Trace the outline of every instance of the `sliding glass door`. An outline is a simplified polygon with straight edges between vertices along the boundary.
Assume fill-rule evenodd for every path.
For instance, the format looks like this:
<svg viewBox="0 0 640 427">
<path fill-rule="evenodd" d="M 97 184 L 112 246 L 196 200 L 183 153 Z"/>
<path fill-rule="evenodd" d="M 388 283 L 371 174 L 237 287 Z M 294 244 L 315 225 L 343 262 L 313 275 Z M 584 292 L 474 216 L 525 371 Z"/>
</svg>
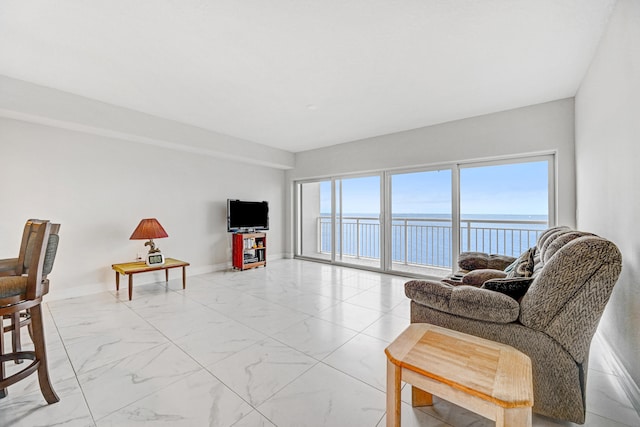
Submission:
<svg viewBox="0 0 640 427">
<path fill-rule="evenodd" d="M 379 175 L 353 178 L 335 179 L 336 207 L 335 217 L 336 221 L 336 249 L 335 260 L 342 263 L 358 265 L 375 268 L 381 268 L 381 218 L 380 191 L 381 179 Z"/>
<path fill-rule="evenodd" d="M 440 276 L 451 270 L 452 248 L 452 169 L 403 173 L 395 173 L 390 175 L 391 221 L 391 270 L 409 273 Z"/>
<path fill-rule="evenodd" d="M 381 223 L 380 190 L 381 179 L 379 175 L 371 176 L 318 181 L 301 183 L 298 188 L 299 208 L 299 245 L 298 254 L 305 257 L 381 269 Z"/>
<path fill-rule="evenodd" d="M 297 254 L 302 256 L 325 260 L 331 260 L 333 243 L 332 239 L 333 233 L 332 210 L 332 181 L 320 181 L 308 182 L 300 184 L 298 188 L 299 210 L 299 220 L 298 247 Z"/>
<path fill-rule="evenodd" d="M 454 164 L 436 169 L 393 171 L 358 177 L 344 177 L 297 183 L 298 215 L 297 256 L 408 274 L 442 277 L 456 268 L 459 251 L 477 251 L 517 256 L 535 243 L 540 232 L 554 224 L 554 158 L 550 155 L 492 162 Z"/>
</svg>

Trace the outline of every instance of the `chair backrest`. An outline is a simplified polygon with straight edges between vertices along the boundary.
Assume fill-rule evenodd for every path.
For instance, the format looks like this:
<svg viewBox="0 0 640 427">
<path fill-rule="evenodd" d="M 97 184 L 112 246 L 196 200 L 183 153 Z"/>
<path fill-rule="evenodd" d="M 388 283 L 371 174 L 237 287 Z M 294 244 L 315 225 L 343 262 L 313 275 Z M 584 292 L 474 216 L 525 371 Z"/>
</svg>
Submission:
<svg viewBox="0 0 640 427">
<path fill-rule="evenodd" d="M 547 235 L 539 244 L 541 268 L 537 273 L 529 289 L 521 301 L 520 322 L 524 325 L 537 330 L 543 331 L 561 344 L 574 358 L 578 363 L 582 363 L 588 354 L 590 343 L 604 309 L 621 271 L 622 257 L 616 245 L 607 240 L 589 233 L 578 232 L 567 228 L 555 230 Z"/>
<path fill-rule="evenodd" d="M 55 257 L 55 253 L 57 249 L 57 239 L 54 239 L 54 244 L 53 251 L 49 250 L 49 245 L 52 228 L 56 229 L 60 228 L 58 224 L 52 224 L 48 221 L 35 221 L 31 223 L 27 254 L 28 255 L 27 282 L 26 296 L 28 300 L 33 300 L 41 297 L 48 289 L 48 285 L 46 277 L 45 266 L 47 259 L 52 263 L 51 258 Z"/>
<path fill-rule="evenodd" d="M 39 224 L 47 223 L 47 220 L 29 219 L 26 223 L 24 228 L 16 273 L 16 275 L 28 274 L 34 250 L 35 240 Z M 51 224 L 51 228 L 47 243 L 47 250 L 44 262 L 44 268 L 43 270 L 45 278 L 52 270 L 57 250 L 59 239 L 59 224 Z"/>
</svg>

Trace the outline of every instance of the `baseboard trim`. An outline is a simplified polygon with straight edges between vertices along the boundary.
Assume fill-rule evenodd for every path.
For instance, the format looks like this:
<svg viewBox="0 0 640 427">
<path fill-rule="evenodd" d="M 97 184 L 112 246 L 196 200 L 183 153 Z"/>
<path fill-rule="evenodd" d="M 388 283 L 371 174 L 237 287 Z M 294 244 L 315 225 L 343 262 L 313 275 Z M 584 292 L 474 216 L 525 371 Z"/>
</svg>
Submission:
<svg viewBox="0 0 640 427">
<path fill-rule="evenodd" d="M 603 352 L 606 359 L 605 361 L 618 380 L 621 386 L 637 413 L 640 414 L 640 387 L 635 382 L 620 359 L 617 355 L 608 341 L 602 334 L 598 334 L 600 340 L 604 347 Z"/>
</svg>

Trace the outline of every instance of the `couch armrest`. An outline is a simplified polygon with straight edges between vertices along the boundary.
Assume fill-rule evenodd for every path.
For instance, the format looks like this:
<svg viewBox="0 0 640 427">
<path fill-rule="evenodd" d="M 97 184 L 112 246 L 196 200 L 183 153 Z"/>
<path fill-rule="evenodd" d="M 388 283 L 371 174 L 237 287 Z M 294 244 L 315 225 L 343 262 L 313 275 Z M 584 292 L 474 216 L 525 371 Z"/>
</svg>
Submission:
<svg viewBox="0 0 640 427">
<path fill-rule="evenodd" d="M 11 276 L 15 275 L 19 259 L 17 258 L 13 258 L 9 259 L 0 259 L 0 276 Z"/>
<path fill-rule="evenodd" d="M 443 282 L 427 280 L 416 280 L 405 283 L 405 294 L 416 303 L 444 312 L 467 318 L 497 323 L 510 323 L 518 319 L 520 307 L 517 301 L 506 295 L 489 290 L 464 285 L 452 286 Z"/>
</svg>

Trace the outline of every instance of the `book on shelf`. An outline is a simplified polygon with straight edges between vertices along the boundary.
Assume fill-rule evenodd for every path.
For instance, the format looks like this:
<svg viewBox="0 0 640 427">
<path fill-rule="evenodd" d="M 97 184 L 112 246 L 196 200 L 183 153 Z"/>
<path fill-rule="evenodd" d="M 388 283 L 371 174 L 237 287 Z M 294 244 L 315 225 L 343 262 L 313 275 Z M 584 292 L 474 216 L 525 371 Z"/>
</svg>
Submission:
<svg viewBox="0 0 640 427">
<path fill-rule="evenodd" d="M 256 245 L 255 238 L 248 238 L 244 239 L 244 248 L 246 249 L 250 249 L 255 247 Z"/>
</svg>

